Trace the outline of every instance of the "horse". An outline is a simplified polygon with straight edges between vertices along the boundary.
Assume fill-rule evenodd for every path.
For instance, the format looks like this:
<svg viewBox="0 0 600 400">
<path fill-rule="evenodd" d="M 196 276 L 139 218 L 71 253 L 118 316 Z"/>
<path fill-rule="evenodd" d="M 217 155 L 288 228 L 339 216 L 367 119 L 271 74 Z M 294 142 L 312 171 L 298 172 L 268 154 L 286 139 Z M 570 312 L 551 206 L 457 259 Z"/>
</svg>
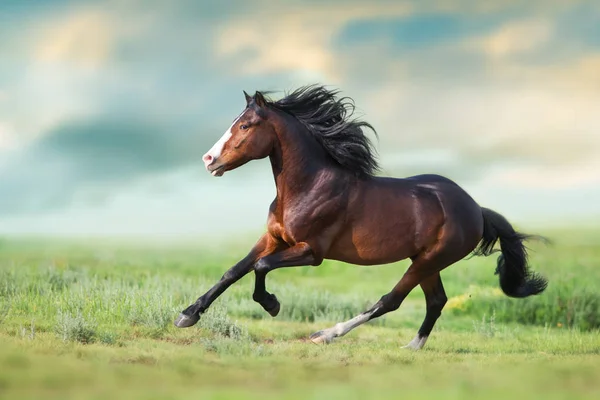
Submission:
<svg viewBox="0 0 600 400">
<path fill-rule="evenodd" d="M 355 107 L 353 98 L 339 96 L 339 90 L 331 90 L 322 85 L 313 84 L 300 87 L 276 101 L 269 98 L 267 92 L 256 91 L 252 97 L 244 91 L 246 106 L 223 135 L 202 158 L 208 172 L 217 178 L 253 160 L 269 157 L 276 188 L 276 196 L 269 208 L 266 231 L 242 260 L 225 272 L 219 281 L 178 316 L 173 324 L 181 328 L 193 326 L 216 298 L 237 281 L 253 270 L 255 277 L 253 299 L 274 318 L 281 309 L 277 297 L 266 290 L 266 275 L 277 268 L 321 265 L 325 259 L 360 265 L 382 265 L 410 258 L 412 262 L 397 284 L 369 309 L 349 320 L 310 335 L 310 341 L 319 344 L 328 344 L 362 324 L 397 309 L 412 290 L 420 284 L 425 296 L 426 310 L 424 319 L 415 337 L 404 347 L 417 350 L 424 346 L 447 301 L 440 272 L 470 254 L 484 257 L 501 250 L 495 273 L 499 276 L 499 285 L 506 296 L 523 298 L 544 292 L 548 280 L 529 269 L 524 241 L 533 237 L 516 231 L 504 216 L 481 206 L 458 184 L 443 176 L 430 174 L 399 178 L 379 176 L 380 166 L 367 130 L 377 133 L 371 124 L 353 117 Z M 499 240 L 500 250 L 493 248 Z"/>
</svg>

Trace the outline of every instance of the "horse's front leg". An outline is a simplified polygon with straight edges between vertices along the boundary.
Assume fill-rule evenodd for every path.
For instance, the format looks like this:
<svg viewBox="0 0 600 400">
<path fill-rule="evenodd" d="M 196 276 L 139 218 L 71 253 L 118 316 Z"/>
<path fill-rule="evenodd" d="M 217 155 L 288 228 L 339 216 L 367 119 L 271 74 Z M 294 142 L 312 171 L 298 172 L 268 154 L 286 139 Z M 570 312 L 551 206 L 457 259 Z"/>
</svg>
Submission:
<svg viewBox="0 0 600 400">
<path fill-rule="evenodd" d="M 240 261 L 226 272 L 218 282 L 195 302 L 184 310 L 183 310 L 174 323 L 177 327 L 183 328 L 195 325 L 199 320 L 201 314 L 230 286 L 251 271 L 255 263 L 263 256 L 269 253 L 270 240 L 268 234 L 264 234 L 259 240 L 246 257 Z"/>
<path fill-rule="evenodd" d="M 314 265 L 318 265 L 322 262 L 322 258 L 318 258 L 311 247 L 306 242 L 302 242 L 279 252 L 268 255 L 259 259 L 254 266 L 255 274 L 255 287 L 253 299 L 261 305 L 271 316 L 275 317 L 279 312 L 280 308 L 280 304 L 275 295 L 271 294 L 267 292 L 265 282 L 267 273 L 277 268 L 288 267 Z"/>
</svg>

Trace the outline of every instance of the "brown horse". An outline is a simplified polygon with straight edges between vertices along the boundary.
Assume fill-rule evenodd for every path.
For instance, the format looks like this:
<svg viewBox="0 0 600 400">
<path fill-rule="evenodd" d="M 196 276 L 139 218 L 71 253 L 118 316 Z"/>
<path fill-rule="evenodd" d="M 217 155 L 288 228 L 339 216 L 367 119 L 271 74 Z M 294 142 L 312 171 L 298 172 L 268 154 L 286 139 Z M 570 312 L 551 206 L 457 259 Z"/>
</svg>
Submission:
<svg viewBox="0 0 600 400">
<path fill-rule="evenodd" d="M 269 209 L 267 231 L 258 241 L 246 257 L 226 272 L 217 284 L 182 312 L 175 322 L 178 327 L 191 327 L 217 297 L 235 282 L 251 271 L 255 271 L 255 286 L 253 297 L 270 315 L 276 316 L 281 308 L 276 296 L 266 291 L 265 282 L 266 274 L 277 268 L 310 265 L 319 266 L 326 258 L 361 265 L 386 264 L 411 257 L 412 263 L 395 287 L 368 310 L 350 320 L 313 334 L 310 338 L 314 343 L 328 343 L 367 321 L 397 309 L 412 289 L 420 285 L 426 297 L 426 316 L 416 336 L 406 347 L 419 349 L 423 347 L 447 300 L 439 272 L 471 253 L 488 256 L 499 239 L 502 254 L 497 263 L 500 285 L 505 295 L 521 298 L 540 293 L 547 287 L 547 280 L 528 271 L 526 251 L 522 241 L 530 236 L 517 233 L 502 215 L 480 206 L 456 183 L 439 175 L 420 175 L 403 179 L 375 176 L 378 166 L 371 143 L 362 131 L 365 127 L 374 130 L 370 124 L 351 118 L 354 108 L 351 98 L 337 98 L 338 92 L 313 85 L 296 90 L 278 101 L 272 101 L 259 91 L 252 97 L 245 92 L 247 106 L 221 138 L 203 157 L 206 168 L 214 176 L 220 176 L 254 159 L 270 158 L 277 194 Z"/>
</svg>

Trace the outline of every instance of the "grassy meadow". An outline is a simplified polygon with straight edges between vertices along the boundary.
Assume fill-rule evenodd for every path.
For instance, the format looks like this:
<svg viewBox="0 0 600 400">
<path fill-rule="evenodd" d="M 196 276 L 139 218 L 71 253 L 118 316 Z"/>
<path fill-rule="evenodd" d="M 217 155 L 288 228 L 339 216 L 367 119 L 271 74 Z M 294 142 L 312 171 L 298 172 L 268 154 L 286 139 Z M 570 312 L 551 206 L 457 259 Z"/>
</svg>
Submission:
<svg viewBox="0 0 600 400">
<path fill-rule="evenodd" d="M 424 317 L 425 305 L 420 287 L 414 290 L 398 311 L 360 327 L 328 346 L 317 346 L 306 340 L 310 334 L 360 313 L 392 288 L 409 264 L 405 262 L 375 267 L 361 267 L 326 261 L 322 266 L 276 270 L 267 277 L 267 287 L 281 302 L 281 313 L 274 319 L 252 300 L 253 274 L 248 275 L 223 294 L 195 327 L 180 330 L 171 325 L 177 314 L 211 286 L 227 268 L 243 257 L 255 240 L 236 237 L 235 244 L 198 242 L 185 244 L 0 239 L 0 398 L 15 399 L 145 398 L 150 399 L 187 398 L 313 399 L 406 398 L 505 398 L 518 395 L 528 399 L 597 398 L 600 393 L 600 234 L 590 231 L 564 230 L 542 232 L 553 240 L 553 245 L 530 243 L 531 268 L 549 278 L 549 287 L 542 295 L 523 300 L 510 299 L 501 294 L 494 271 L 496 256 L 463 260 L 441 273 L 449 301 L 425 348 L 418 352 L 400 348 L 414 336 Z"/>
</svg>

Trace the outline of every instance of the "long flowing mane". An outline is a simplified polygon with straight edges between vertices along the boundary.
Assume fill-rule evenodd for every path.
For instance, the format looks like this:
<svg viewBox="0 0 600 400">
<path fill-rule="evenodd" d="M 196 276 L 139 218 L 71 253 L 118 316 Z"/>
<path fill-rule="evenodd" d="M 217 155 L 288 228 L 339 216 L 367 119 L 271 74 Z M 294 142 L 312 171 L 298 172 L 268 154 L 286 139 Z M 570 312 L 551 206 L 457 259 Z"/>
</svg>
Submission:
<svg viewBox="0 0 600 400">
<path fill-rule="evenodd" d="M 354 102 L 350 97 L 337 98 L 338 90 L 328 90 L 324 87 L 319 85 L 308 85 L 295 90 L 279 100 L 275 101 L 265 98 L 270 106 L 293 115 L 299 122 L 303 124 L 334 160 L 344 168 L 360 176 L 373 176 L 379 168 L 372 142 L 365 134 L 362 128 L 370 128 L 377 137 L 377 132 L 369 123 L 356 119 L 351 119 L 355 109 Z M 261 92 L 264 98 L 265 93 Z"/>
</svg>

